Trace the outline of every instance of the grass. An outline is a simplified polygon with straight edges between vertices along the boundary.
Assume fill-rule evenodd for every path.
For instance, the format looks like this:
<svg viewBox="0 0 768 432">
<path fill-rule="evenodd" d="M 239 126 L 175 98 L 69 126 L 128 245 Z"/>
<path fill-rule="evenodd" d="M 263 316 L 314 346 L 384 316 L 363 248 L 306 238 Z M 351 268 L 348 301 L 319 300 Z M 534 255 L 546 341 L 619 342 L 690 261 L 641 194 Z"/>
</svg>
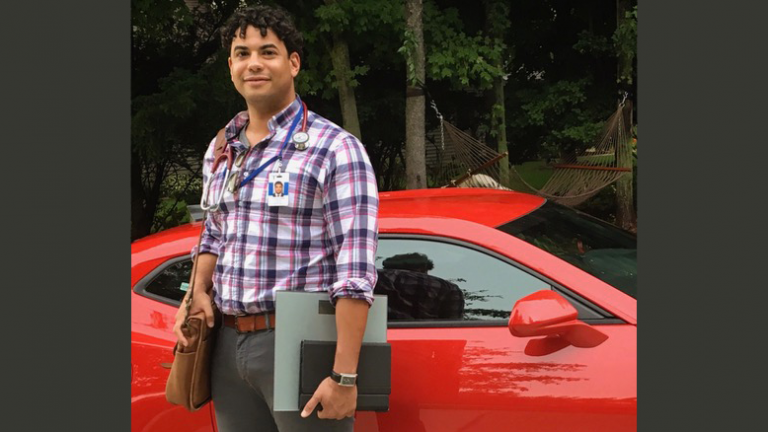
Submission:
<svg viewBox="0 0 768 432">
<path fill-rule="evenodd" d="M 541 189 L 549 179 L 553 173 L 553 169 L 546 165 L 545 161 L 529 161 L 519 165 L 514 165 L 515 170 L 528 184 L 537 189 Z M 529 192 L 530 188 L 526 186 L 514 172 L 510 171 L 508 187 L 517 191 Z"/>
<path fill-rule="evenodd" d="M 540 190 L 546 183 L 553 174 L 553 168 L 549 166 L 543 161 L 529 161 L 519 165 L 514 165 L 515 169 L 526 182 L 535 188 Z M 582 163 L 611 162 L 615 159 L 613 155 L 590 155 L 578 157 L 578 162 Z M 520 178 L 512 172 L 510 172 L 510 177 L 508 187 L 514 190 L 526 192 L 531 190 L 520 180 Z"/>
</svg>

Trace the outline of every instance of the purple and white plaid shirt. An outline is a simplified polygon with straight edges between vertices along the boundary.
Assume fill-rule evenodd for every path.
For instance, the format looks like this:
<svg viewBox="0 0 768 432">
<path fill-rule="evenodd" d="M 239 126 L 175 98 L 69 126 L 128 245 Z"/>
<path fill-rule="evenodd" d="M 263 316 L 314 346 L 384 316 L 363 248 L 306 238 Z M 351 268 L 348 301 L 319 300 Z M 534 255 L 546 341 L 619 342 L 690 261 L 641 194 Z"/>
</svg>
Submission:
<svg viewBox="0 0 768 432">
<path fill-rule="evenodd" d="M 286 147 L 282 159 L 282 171 L 290 174 L 288 191 L 289 206 L 267 206 L 268 174 L 277 169 L 276 161 L 240 189 L 236 201 L 231 192 L 225 191 L 219 211 L 209 213 L 205 224 L 200 252 L 219 255 L 213 278 L 214 300 L 222 313 L 231 315 L 259 313 L 274 310 L 276 290 L 307 291 L 328 291 L 332 302 L 340 298 L 364 299 L 371 305 L 377 276 L 374 262 L 377 245 L 378 213 L 378 193 L 375 175 L 364 147 L 355 137 L 330 121 L 309 110 L 306 129 L 310 137 L 307 150 L 297 151 L 291 141 Z M 268 122 L 270 134 L 255 146 L 241 168 L 243 179 L 269 159 L 278 154 L 301 104 L 298 95 L 294 102 Z M 226 127 L 225 136 L 233 151 L 233 158 L 249 148 L 239 138 L 242 129 L 248 122 L 248 112 L 240 112 Z M 224 164 L 221 164 L 214 175 L 210 197 L 218 197 L 224 182 Z M 204 185 L 208 181 L 213 164 L 214 138 L 205 154 L 203 173 Z"/>
</svg>

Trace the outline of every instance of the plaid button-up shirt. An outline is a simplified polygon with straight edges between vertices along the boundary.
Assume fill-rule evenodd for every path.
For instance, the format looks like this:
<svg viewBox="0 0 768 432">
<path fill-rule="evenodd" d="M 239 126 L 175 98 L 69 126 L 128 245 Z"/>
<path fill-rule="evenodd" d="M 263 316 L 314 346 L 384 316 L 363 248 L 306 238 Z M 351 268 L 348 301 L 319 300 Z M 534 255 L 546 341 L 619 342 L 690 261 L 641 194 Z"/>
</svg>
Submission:
<svg viewBox="0 0 768 432">
<path fill-rule="evenodd" d="M 282 156 L 282 171 L 289 173 L 288 206 L 268 206 L 268 175 L 277 169 L 278 163 L 272 164 L 240 189 L 236 197 L 226 190 L 219 210 L 208 214 L 199 252 L 217 254 L 218 259 L 213 276 L 214 300 L 222 313 L 233 315 L 274 311 L 276 290 L 307 291 L 328 291 L 332 302 L 340 298 L 364 299 L 371 305 L 377 276 L 374 263 L 377 244 L 378 195 L 375 175 L 363 145 L 352 134 L 309 110 L 307 119 L 308 147 L 303 151 L 296 150 L 290 138 Z M 241 168 L 244 178 L 278 153 L 301 106 L 298 96 L 295 101 L 268 122 L 270 134 L 255 146 Z M 248 121 L 248 112 L 241 112 L 226 127 L 225 136 L 233 151 L 233 159 L 249 147 L 238 139 L 241 131 Z M 205 154 L 203 173 L 204 185 L 213 174 L 211 197 L 218 197 L 224 182 L 224 163 L 212 174 L 214 138 Z"/>
</svg>

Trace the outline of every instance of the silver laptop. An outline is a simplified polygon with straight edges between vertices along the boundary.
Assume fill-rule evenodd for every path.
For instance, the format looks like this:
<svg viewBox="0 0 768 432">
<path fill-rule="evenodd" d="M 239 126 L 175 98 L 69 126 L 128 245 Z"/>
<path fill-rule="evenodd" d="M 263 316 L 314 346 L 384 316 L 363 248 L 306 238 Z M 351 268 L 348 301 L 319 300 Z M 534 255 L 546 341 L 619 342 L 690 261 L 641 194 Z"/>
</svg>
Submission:
<svg viewBox="0 0 768 432">
<path fill-rule="evenodd" d="M 275 360 L 274 411 L 297 411 L 303 408 L 298 406 L 300 365 L 300 348 L 302 340 L 327 341 L 336 341 L 335 308 L 331 305 L 328 292 L 304 292 L 278 291 L 276 295 Z M 369 311 L 363 342 L 387 342 L 387 296 L 375 295 L 373 305 Z"/>
</svg>

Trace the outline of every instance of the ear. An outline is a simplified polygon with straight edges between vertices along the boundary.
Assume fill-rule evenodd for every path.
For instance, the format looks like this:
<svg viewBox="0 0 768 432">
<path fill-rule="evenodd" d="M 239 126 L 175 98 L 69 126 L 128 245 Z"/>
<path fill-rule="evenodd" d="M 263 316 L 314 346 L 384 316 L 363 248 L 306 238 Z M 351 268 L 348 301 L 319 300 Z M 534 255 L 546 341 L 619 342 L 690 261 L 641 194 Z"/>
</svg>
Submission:
<svg viewBox="0 0 768 432">
<path fill-rule="evenodd" d="M 230 72 L 231 80 L 234 82 L 235 79 L 233 73 L 232 65 L 232 61 L 231 57 L 228 57 L 227 61 Z"/>
<path fill-rule="evenodd" d="M 297 52 L 292 52 L 289 57 L 289 61 L 291 65 L 291 74 L 294 79 L 298 74 L 300 70 L 300 64 L 301 62 L 300 57 Z"/>
</svg>

